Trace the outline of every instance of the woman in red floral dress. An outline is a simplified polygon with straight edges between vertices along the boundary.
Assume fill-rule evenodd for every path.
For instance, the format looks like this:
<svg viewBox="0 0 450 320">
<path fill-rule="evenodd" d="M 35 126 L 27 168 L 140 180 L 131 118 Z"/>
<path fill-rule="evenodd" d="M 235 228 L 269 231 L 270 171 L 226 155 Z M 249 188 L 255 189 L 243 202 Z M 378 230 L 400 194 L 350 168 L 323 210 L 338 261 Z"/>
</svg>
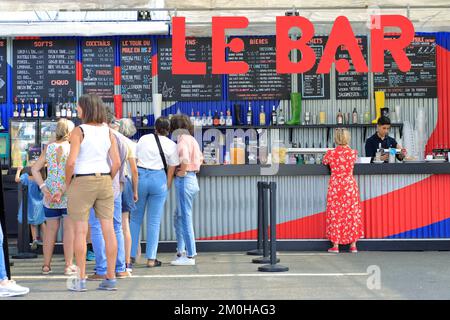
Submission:
<svg viewBox="0 0 450 320">
<path fill-rule="evenodd" d="M 329 150 L 325 155 L 322 163 L 331 167 L 331 175 L 329 183 L 327 198 L 326 223 L 326 237 L 333 243 L 333 247 L 327 251 L 338 254 L 340 244 L 351 244 L 350 252 L 357 253 L 356 241 L 363 236 L 363 229 L 361 215 L 361 208 L 359 190 L 355 179 L 353 176 L 353 170 L 357 157 L 357 151 L 349 148 L 350 134 L 348 130 L 339 127 L 335 132 L 335 142 L 337 146 L 334 150 Z"/>
</svg>

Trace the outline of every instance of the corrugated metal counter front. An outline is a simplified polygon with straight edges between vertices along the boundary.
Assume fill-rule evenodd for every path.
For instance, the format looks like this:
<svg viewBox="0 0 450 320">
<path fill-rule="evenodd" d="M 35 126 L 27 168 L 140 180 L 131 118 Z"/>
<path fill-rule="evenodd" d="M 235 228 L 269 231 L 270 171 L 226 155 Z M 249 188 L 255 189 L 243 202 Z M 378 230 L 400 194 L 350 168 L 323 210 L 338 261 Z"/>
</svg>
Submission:
<svg viewBox="0 0 450 320">
<path fill-rule="evenodd" d="M 256 238 L 257 212 L 257 181 L 273 181 L 277 183 L 277 239 L 325 239 L 325 221 L 326 197 L 330 172 L 328 167 L 321 165 L 282 165 L 271 175 L 260 175 L 270 172 L 270 168 L 253 165 L 230 165 L 226 166 L 203 166 L 199 175 L 200 193 L 194 204 L 193 219 L 197 240 L 247 240 Z M 356 164 L 354 173 L 359 187 L 363 210 L 365 239 L 401 238 L 405 239 L 450 238 L 450 163 L 398 163 L 396 164 Z M 175 234 L 173 228 L 173 213 L 175 209 L 175 190 L 171 190 L 166 205 L 161 231 L 161 241 L 175 241 Z"/>
</svg>

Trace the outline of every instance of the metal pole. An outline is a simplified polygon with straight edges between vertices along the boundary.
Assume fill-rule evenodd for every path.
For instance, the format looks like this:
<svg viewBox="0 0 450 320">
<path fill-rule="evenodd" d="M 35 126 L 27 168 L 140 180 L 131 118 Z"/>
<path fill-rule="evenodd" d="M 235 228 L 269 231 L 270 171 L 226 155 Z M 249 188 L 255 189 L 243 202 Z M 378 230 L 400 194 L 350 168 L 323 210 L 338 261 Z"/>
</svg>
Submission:
<svg viewBox="0 0 450 320">
<path fill-rule="evenodd" d="M 262 241 L 263 228 L 262 224 L 263 216 L 263 199 L 262 194 L 263 196 L 263 191 L 262 182 L 258 181 L 257 184 L 258 203 L 257 206 L 257 248 L 253 250 L 248 251 L 246 255 L 258 255 L 258 256 L 262 255 Z"/>
<path fill-rule="evenodd" d="M 270 239 L 271 250 L 270 265 L 265 265 L 258 268 L 258 271 L 265 272 L 284 272 L 289 270 L 289 268 L 278 264 L 279 260 L 276 256 L 276 182 L 271 182 L 269 186 L 270 194 L 270 235 L 271 241 Z"/>
<path fill-rule="evenodd" d="M 3 179 L 1 175 L 0 177 L 0 188 L 2 192 L 2 194 L 0 200 L 0 224 L 2 229 L 3 237 L 3 246 L 0 250 L 3 250 L 4 254 L 4 260 L 7 275 L 8 279 L 11 279 L 10 266 L 9 257 L 9 253 L 8 240 L 7 233 L 6 220 L 5 213 L 4 198 Z"/>
</svg>

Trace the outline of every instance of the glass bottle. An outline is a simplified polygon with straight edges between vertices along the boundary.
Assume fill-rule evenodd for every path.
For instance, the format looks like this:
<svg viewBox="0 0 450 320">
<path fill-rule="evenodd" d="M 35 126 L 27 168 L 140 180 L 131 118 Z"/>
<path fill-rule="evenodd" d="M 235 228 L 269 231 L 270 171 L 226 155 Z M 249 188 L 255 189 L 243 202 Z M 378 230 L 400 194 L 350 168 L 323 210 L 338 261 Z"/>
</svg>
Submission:
<svg viewBox="0 0 450 320">
<path fill-rule="evenodd" d="M 276 124 L 277 126 L 277 114 L 276 110 L 275 105 L 273 105 L 271 115 L 271 122 L 272 122 L 271 124 L 275 126 Z"/>
<path fill-rule="evenodd" d="M 265 126 L 266 124 L 266 115 L 264 111 L 264 106 L 261 106 L 260 110 L 259 119 L 259 125 L 261 126 Z"/>
<path fill-rule="evenodd" d="M 246 124 L 248 125 L 252 125 L 252 111 L 251 104 L 249 101 L 249 104 L 247 114 L 247 119 Z"/>
</svg>

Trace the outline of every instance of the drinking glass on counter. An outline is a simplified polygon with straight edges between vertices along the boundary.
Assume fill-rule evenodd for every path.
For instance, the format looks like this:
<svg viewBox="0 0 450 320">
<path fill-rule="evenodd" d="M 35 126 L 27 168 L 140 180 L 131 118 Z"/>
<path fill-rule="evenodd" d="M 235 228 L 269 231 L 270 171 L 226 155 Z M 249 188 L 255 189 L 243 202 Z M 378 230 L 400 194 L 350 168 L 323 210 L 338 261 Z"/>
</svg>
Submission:
<svg viewBox="0 0 450 320">
<path fill-rule="evenodd" d="M 284 164 L 285 162 L 287 149 L 283 141 L 281 140 L 276 140 L 272 149 L 272 163 L 279 163 Z"/>
<path fill-rule="evenodd" d="M 245 145 L 241 138 L 235 138 L 232 144 L 231 145 L 230 152 L 231 164 L 245 164 Z"/>
<path fill-rule="evenodd" d="M 321 111 L 319 115 L 320 121 L 319 120 L 320 124 L 326 124 L 326 113 L 323 111 Z"/>
</svg>

